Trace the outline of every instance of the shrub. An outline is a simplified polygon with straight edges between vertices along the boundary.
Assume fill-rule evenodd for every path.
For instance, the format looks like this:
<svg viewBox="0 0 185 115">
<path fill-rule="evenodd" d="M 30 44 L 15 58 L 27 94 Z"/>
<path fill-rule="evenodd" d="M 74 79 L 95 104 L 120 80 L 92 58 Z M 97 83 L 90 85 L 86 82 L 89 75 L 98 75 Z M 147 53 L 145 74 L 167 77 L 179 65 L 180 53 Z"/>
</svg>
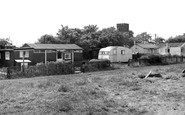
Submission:
<svg viewBox="0 0 185 115">
<path fill-rule="evenodd" d="M 60 62 L 48 62 L 47 64 L 41 63 L 39 63 L 34 66 L 29 66 L 28 69 L 27 67 L 23 73 L 20 69 L 12 68 L 10 68 L 10 77 L 13 78 L 28 77 L 40 76 L 53 75 L 71 74 L 75 73 L 74 72 L 74 68 L 72 63 Z"/>
<path fill-rule="evenodd" d="M 36 72 L 36 67 L 34 66 L 30 66 L 28 70 L 27 68 L 25 71 L 25 76 L 27 77 L 31 77 L 36 76 L 35 70 Z"/>
<path fill-rule="evenodd" d="M 36 71 L 35 71 L 37 76 L 43 75 L 47 75 L 47 66 L 43 63 L 37 63 L 36 66 Z M 28 67 L 28 69 L 29 69 L 29 68 Z"/>
<path fill-rule="evenodd" d="M 55 65 L 58 65 L 54 62 L 49 62 L 47 63 L 47 67 L 48 71 L 47 69 L 48 75 L 56 75 L 57 73 L 57 66 Z"/>
<path fill-rule="evenodd" d="M 104 70 L 110 68 L 110 61 L 108 60 L 103 60 L 93 59 L 89 61 L 89 62 L 82 65 L 82 70 L 87 72 L 88 71 L 93 71 Z"/>
<path fill-rule="evenodd" d="M 103 60 L 93 59 L 88 62 L 93 66 L 97 67 L 99 69 L 103 69 L 107 67 L 110 67 L 110 61 L 108 60 Z"/>
<path fill-rule="evenodd" d="M 151 65 L 155 65 L 162 64 L 162 56 L 160 55 L 150 54 L 146 54 L 148 55 L 144 55 L 139 58 L 141 62 L 142 61 L 144 64 L 145 64 L 149 65 L 147 64 Z"/>
</svg>

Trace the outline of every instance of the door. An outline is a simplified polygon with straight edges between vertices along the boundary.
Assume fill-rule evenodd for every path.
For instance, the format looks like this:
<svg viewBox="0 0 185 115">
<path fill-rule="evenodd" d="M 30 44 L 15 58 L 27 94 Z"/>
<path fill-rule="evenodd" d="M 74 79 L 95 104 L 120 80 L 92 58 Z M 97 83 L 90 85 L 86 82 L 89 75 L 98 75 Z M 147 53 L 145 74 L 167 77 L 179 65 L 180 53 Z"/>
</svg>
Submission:
<svg viewBox="0 0 185 115">
<path fill-rule="evenodd" d="M 63 61 L 63 53 L 59 51 L 58 53 L 57 51 L 57 61 Z"/>
</svg>

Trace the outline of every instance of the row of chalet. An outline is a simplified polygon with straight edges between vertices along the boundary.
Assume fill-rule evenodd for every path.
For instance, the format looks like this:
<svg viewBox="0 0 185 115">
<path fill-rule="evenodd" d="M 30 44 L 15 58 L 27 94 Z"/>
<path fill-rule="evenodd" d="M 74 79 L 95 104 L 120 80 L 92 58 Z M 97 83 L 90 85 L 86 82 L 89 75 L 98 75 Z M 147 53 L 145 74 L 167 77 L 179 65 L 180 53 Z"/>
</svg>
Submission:
<svg viewBox="0 0 185 115">
<path fill-rule="evenodd" d="M 172 55 L 185 56 L 185 43 L 172 43 L 158 44 L 158 45 L 146 43 L 144 44 L 136 44 L 131 48 L 134 55 L 135 54 L 139 53 L 142 54 L 155 54 L 168 55 Z"/>
<path fill-rule="evenodd" d="M 24 63 L 25 66 L 32 65 L 43 62 L 44 63 L 51 61 L 69 61 L 74 62 L 74 64 L 80 65 L 83 59 L 83 49 L 80 47 L 74 44 L 24 44 L 22 47 L 18 48 L 12 47 L 0 48 L 0 67 L 20 66 Z M 136 53 L 145 54 L 149 54 L 174 55 L 185 56 L 185 43 L 172 43 L 160 44 L 156 45 L 154 44 L 147 43 L 143 44 L 136 44 L 132 47 L 131 48 L 133 54 L 138 54 Z"/>
<path fill-rule="evenodd" d="M 70 61 L 76 63 L 80 63 L 83 59 L 83 53 L 82 55 L 83 49 L 75 44 L 24 44 L 22 47 L 18 48 L 10 48 L 0 49 L 0 67 L 20 66 L 24 63 L 25 66 L 32 65 L 43 62 L 44 63 L 51 61 Z"/>
</svg>

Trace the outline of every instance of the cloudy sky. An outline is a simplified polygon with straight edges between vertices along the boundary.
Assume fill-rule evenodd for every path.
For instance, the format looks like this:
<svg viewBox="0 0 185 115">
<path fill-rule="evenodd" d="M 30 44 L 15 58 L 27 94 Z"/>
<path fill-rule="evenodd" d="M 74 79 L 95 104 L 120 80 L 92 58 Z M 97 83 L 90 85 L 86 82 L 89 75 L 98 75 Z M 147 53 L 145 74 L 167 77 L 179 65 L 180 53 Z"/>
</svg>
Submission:
<svg viewBox="0 0 185 115">
<path fill-rule="evenodd" d="M 185 13 L 184 15 L 185 7 L 184 8 L 185 0 L 0 0 L 0 38 L 5 38 L 10 37 L 14 45 L 20 46 L 25 43 L 32 43 L 36 42 L 39 37 L 45 34 L 50 34 L 55 36 L 58 31 L 61 27 L 61 25 L 68 26 L 72 28 L 82 28 L 87 25 L 92 24 L 97 25 L 100 29 L 114 26 L 115 28 L 117 23 L 130 23 L 130 28 L 134 33 L 134 35 L 140 34 L 142 32 L 147 32 L 152 35 L 156 34 L 161 37 L 168 38 L 171 36 L 180 35 L 185 33 Z"/>
</svg>

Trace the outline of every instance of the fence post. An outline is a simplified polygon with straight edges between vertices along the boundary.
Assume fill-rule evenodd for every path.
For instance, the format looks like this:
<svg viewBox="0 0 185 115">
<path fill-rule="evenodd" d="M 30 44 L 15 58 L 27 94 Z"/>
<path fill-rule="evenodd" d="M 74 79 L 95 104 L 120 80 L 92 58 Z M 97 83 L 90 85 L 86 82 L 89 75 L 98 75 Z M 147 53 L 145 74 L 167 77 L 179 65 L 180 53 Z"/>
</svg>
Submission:
<svg viewBox="0 0 185 115">
<path fill-rule="evenodd" d="M 11 79 L 11 74 L 10 69 L 11 68 L 7 67 L 7 79 Z"/>
</svg>

